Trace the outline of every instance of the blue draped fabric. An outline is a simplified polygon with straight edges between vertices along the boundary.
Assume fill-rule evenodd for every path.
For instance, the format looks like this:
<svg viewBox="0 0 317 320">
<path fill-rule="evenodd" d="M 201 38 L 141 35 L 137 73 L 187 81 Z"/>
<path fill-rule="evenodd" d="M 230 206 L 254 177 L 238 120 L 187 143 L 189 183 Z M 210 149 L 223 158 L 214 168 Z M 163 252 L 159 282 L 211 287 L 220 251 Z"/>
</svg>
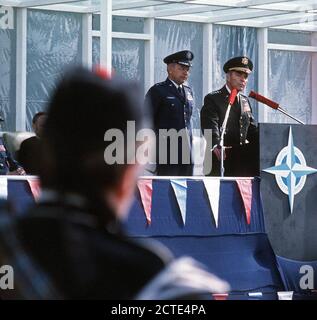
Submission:
<svg viewBox="0 0 317 320">
<path fill-rule="evenodd" d="M 267 292 L 282 291 L 284 287 L 277 267 L 274 253 L 267 238 L 266 234 L 255 233 L 257 234 L 243 234 L 219 236 L 155 236 L 154 239 L 164 244 L 172 251 L 175 256 L 189 255 L 201 262 L 207 267 L 209 271 L 215 274 L 229 283 L 231 288 L 231 292 L 249 292 L 254 291 Z"/>
<path fill-rule="evenodd" d="M 225 180 L 220 182 L 219 216 L 219 224 L 216 228 L 205 187 L 202 179 L 192 180 L 187 180 L 187 191 L 186 222 L 184 226 L 178 205 L 169 179 L 159 180 L 153 179 L 151 225 L 147 225 L 143 208 L 138 192 L 125 227 L 132 237 L 151 237 L 167 246 L 176 256 L 188 255 L 193 257 L 204 264 L 211 272 L 228 281 L 231 286 L 232 293 L 242 293 L 238 296 L 234 294 L 228 299 L 242 298 L 250 299 L 260 299 L 242 294 L 249 291 L 275 292 L 284 288 L 277 266 L 274 253 L 271 247 L 265 231 L 262 206 L 260 198 L 259 185 L 259 179 L 253 179 L 252 189 L 251 224 L 247 225 L 243 202 L 236 181 Z"/>
<path fill-rule="evenodd" d="M 13 208 L 12 208 L 14 212 L 18 215 L 23 215 L 30 206 L 34 205 L 35 202 L 29 185 L 27 181 L 25 180 L 8 180 L 8 196 L 7 198 Z"/>
<path fill-rule="evenodd" d="M 279 265 L 282 277 L 285 284 L 286 290 L 291 291 L 295 291 L 299 293 L 307 293 L 307 288 L 301 288 L 301 278 L 304 285 L 309 285 L 309 282 L 304 280 L 309 276 L 310 269 L 312 271 L 312 279 L 313 287 L 308 289 L 317 289 L 317 276 L 316 278 L 317 270 L 317 261 L 299 261 L 286 258 L 280 256 L 276 256 L 278 264 Z"/>
</svg>

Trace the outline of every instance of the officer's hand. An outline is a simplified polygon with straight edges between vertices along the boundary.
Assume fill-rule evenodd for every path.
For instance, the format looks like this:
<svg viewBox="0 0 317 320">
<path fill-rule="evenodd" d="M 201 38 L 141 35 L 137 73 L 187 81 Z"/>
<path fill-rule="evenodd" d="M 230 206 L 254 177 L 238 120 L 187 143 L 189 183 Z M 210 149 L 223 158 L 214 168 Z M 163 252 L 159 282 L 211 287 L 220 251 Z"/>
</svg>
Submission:
<svg viewBox="0 0 317 320">
<path fill-rule="evenodd" d="M 220 160 L 221 162 L 221 147 L 219 146 L 215 146 L 212 150 L 217 158 L 219 162 Z M 225 146 L 224 149 L 224 161 L 226 158 L 226 149 L 230 149 L 233 147 L 229 146 Z"/>
<path fill-rule="evenodd" d="M 215 147 L 217 148 L 214 148 L 213 152 L 218 160 L 219 161 L 221 161 L 221 148 Z M 224 149 L 224 161 L 226 158 L 226 154 Z"/>
</svg>

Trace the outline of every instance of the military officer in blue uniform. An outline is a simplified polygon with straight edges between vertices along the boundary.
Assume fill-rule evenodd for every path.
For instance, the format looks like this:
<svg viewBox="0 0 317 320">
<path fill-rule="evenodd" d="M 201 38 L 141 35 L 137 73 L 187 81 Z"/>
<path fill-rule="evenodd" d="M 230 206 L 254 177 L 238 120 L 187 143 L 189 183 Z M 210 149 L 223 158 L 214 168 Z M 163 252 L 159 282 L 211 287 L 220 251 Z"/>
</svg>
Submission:
<svg viewBox="0 0 317 320">
<path fill-rule="evenodd" d="M 189 76 L 190 69 L 194 56 L 192 52 L 187 50 L 177 52 L 165 57 L 163 61 L 167 64 L 167 70 L 168 76 L 166 80 L 156 84 L 150 88 L 146 95 L 146 99 L 147 108 L 150 108 L 153 117 L 154 129 L 156 133 L 156 174 L 162 176 L 191 176 L 193 172 L 193 164 L 191 154 L 192 138 L 191 117 L 194 104 L 193 93 L 190 87 L 185 84 Z M 171 134 L 174 128 L 179 136 L 175 138 L 175 130 L 173 137 L 166 133 L 166 129 Z"/>
<path fill-rule="evenodd" d="M 212 129 L 212 142 L 213 150 L 207 149 L 205 155 L 205 168 L 210 168 L 206 161 L 212 161 L 212 167 L 211 172 L 205 172 L 206 175 L 220 176 L 220 155 L 221 151 L 219 147 L 220 137 L 220 129 L 223 123 L 227 109 L 230 94 L 232 89 L 237 89 L 238 94 L 231 108 L 228 121 L 224 140 L 225 150 L 224 164 L 226 176 L 253 176 L 258 175 L 258 129 L 252 113 L 252 109 L 249 100 L 243 93 L 248 81 L 248 77 L 253 69 L 253 62 L 246 56 L 232 58 L 224 64 L 223 69 L 226 74 L 226 83 L 221 89 L 208 94 L 204 97 L 204 104 L 201 110 L 201 130 Z"/>
</svg>

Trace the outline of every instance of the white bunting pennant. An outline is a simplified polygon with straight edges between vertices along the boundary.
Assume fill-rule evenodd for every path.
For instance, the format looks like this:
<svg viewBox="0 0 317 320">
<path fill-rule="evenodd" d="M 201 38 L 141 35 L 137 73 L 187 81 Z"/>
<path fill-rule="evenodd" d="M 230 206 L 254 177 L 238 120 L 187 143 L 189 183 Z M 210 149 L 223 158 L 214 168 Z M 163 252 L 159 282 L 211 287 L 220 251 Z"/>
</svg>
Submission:
<svg viewBox="0 0 317 320">
<path fill-rule="evenodd" d="M 187 180 L 185 179 L 176 179 L 174 180 L 170 180 L 176 198 L 181 214 L 184 225 L 185 225 L 186 221 L 186 212 L 187 192 Z"/>
<path fill-rule="evenodd" d="M 0 176 L 0 199 L 7 199 L 8 193 L 7 177 L 6 176 L 2 176 L 1 178 Z"/>
<path fill-rule="evenodd" d="M 203 182 L 208 195 L 209 202 L 211 207 L 212 213 L 214 217 L 216 227 L 218 228 L 219 207 L 220 189 L 220 180 L 218 179 L 204 179 Z"/>
</svg>

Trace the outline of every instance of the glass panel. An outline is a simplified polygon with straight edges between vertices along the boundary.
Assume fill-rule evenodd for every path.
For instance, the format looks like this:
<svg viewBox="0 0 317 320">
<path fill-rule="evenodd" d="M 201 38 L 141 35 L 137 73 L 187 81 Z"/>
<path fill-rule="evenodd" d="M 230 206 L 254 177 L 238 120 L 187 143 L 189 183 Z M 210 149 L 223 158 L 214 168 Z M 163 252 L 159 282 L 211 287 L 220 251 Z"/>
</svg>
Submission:
<svg viewBox="0 0 317 320">
<path fill-rule="evenodd" d="M 114 39 L 113 38 L 112 45 L 112 62 L 113 70 L 115 74 L 127 80 L 134 80 L 139 82 L 140 86 L 144 92 L 144 41 L 140 40 Z"/>
<path fill-rule="evenodd" d="M 5 29 L 0 29 L 0 115 L 5 121 L 0 123 L 0 130 L 5 131 L 15 131 L 16 106 L 15 97 L 15 92 L 16 88 L 15 84 L 16 76 L 15 78 L 16 70 L 15 66 L 16 60 L 16 25 L 13 30 Z"/>
<path fill-rule="evenodd" d="M 144 18 L 125 17 L 121 16 L 113 16 L 112 21 L 112 28 L 113 32 L 118 32 L 137 33 L 144 33 Z M 100 15 L 98 14 L 94 14 L 93 17 L 93 30 L 101 31 L 100 30 Z"/>
<path fill-rule="evenodd" d="M 269 29 L 268 34 L 268 42 L 271 43 L 283 44 L 298 45 L 302 45 L 309 46 L 311 45 L 311 41 L 312 33 L 310 32 L 302 32 L 282 30 L 277 30 Z"/>
<path fill-rule="evenodd" d="M 235 56 L 247 55 L 252 61 L 254 66 L 253 72 L 249 77 L 248 85 L 245 91 L 246 96 L 252 90 L 257 91 L 257 79 L 258 75 L 257 64 L 258 57 L 257 48 L 257 32 L 256 28 L 238 27 L 218 25 L 214 25 L 213 30 L 213 62 L 214 60 L 213 69 L 213 90 L 219 90 L 225 83 L 225 74 L 223 70 L 223 66 L 226 61 Z M 252 101 L 251 102 L 253 109 L 253 113 L 256 119 L 258 118 L 257 104 Z"/>
<path fill-rule="evenodd" d="M 269 97 L 280 104 L 287 112 L 301 120 L 307 124 L 311 123 L 312 107 L 312 91 L 311 82 L 312 76 L 311 71 L 312 61 L 312 57 L 311 53 L 283 51 L 276 50 L 269 50 L 269 63 L 268 86 Z M 279 112 L 271 109 L 268 109 L 268 122 L 277 123 L 296 123 L 296 122 Z"/>
<path fill-rule="evenodd" d="M 100 31 L 100 14 L 93 14 L 92 17 L 92 29 L 95 30 Z"/>
<path fill-rule="evenodd" d="M 144 18 L 122 17 L 124 16 L 113 16 L 112 26 L 113 32 L 120 32 L 139 33 L 143 33 L 144 31 Z"/>
<path fill-rule="evenodd" d="M 203 31 L 203 25 L 198 23 L 181 22 L 161 20 L 155 20 L 155 82 L 160 82 L 165 80 L 167 76 L 166 66 L 163 62 L 164 57 L 172 53 L 182 50 L 191 50 L 194 54 L 193 66 L 191 69 L 191 73 L 189 79 L 189 84 L 193 91 L 195 104 L 195 108 L 192 115 L 193 128 L 200 128 L 200 111 L 202 104 L 202 64 L 203 58 L 201 49 L 203 45 L 202 39 Z"/>
<path fill-rule="evenodd" d="M 93 65 L 97 65 L 100 64 L 100 38 L 98 37 L 93 37 L 92 42 L 92 61 Z"/>
<path fill-rule="evenodd" d="M 144 54 L 145 50 L 144 45 L 144 41 L 140 40 L 120 39 L 113 39 L 112 46 L 112 65 L 115 75 L 124 79 L 129 80 L 133 80 L 139 82 L 143 92 L 144 92 Z M 93 40 L 93 64 L 100 64 L 100 39 L 96 37 Z"/>
<path fill-rule="evenodd" d="M 29 10 L 28 15 L 27 57 L 27 129 L 31 131 L 31 121 L 34 114 L 46 108 L 50 96 L 56 84 L 56 80 L 67 67 L 76 64 L 81 64 L 81 55 L 82 41 L 81 36 L 82 32 L 81 27 L 81 14 L 55 12 L 51 11 Z"/>
</svg>

